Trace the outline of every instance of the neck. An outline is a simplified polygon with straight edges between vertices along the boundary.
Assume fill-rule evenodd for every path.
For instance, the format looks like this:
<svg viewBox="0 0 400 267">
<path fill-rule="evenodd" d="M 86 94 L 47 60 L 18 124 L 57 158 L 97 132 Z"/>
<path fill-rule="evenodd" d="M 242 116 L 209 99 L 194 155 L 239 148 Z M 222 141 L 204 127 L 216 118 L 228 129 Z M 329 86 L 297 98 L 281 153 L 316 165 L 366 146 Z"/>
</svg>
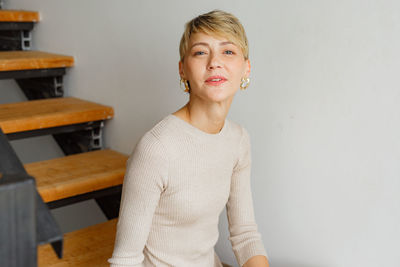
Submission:
<svg viewBox="0 0 400 267">
<path fill-rule="evenodd" d="M 215 134 L 220 132 L 224 125 L 225 119 L 229 110 L 229 104 L 228 106 L 215 103 L 207 108 L 201 108 L 201 106 L 195 102 L 189 101 L 186 105 L 176 112 L 174 114 L 191 124 L 199 129 L 203 131 L 211 134 Z"/>
</svg>

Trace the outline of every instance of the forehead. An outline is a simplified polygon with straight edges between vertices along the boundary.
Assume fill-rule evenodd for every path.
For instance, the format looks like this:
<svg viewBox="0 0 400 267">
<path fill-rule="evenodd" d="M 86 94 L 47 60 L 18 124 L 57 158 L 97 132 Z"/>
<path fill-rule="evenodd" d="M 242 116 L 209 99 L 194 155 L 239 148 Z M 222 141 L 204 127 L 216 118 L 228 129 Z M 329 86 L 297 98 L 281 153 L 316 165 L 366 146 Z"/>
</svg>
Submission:
<svg viewBox="0 0 400 267">
<path fill-rule="evenodd" d="M 223 36 L 213 35 L 207 34 L 202 32 L 198 32 L 198 33 L 191 34 L 189 41 L 189 48 L 191 48 L 194 44 L 199 43 L 216 44 L 221 44 L 219 43 L 227 44 L 229 43 L 235 45 L 235 42 Z"/>
</svg>

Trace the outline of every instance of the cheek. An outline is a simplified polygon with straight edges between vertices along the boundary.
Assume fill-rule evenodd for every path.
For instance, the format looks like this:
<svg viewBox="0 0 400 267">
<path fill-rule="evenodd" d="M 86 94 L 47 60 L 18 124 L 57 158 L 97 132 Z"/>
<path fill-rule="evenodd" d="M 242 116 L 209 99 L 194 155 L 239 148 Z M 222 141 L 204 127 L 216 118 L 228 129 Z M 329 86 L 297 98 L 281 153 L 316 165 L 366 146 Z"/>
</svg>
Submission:
<svg viewBox="0 0 400 267">
<path fill-rule="evenodd" d="M 236 83 L 240 83 L 242 77 L 243 78 L 245 75 L 245 70 L 246 70 L 244 65 L 240 62 L 235 64 L 234 68 L 232 68 L 232 70 L 233 78 Z"/>
<path fill-rule="evenodd" d="M 235 88 L 239 88 L 241 81 L 241 77 L 242 77 L 239 73 L 237 76 L 236 74 L 234 78 L 231 82 L 232 86 Z"/>
<path fill-rule="evenodd" d="M 199 64 L 196 62 L 192 62 L 185 68 L 188 77 L 194 81 L 192 82 L 196 82 L 197 80 L 201 80 L 203 79 L 205 74 L 201 64 Z"/>
</svg>

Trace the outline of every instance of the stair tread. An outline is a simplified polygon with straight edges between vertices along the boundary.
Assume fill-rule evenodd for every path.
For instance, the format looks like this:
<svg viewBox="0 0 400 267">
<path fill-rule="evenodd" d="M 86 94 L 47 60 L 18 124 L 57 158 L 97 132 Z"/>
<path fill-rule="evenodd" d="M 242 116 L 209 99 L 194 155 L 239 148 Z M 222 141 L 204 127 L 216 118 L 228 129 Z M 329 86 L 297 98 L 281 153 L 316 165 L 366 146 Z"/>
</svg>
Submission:
<svg viewBox="0 0 400 267">
<path fill-rule="evenodd" d="M 37 187 L 40 194 L 45 202 L 53 201 L 110 187 L 122 184 L 126 167 L 127 155 L 109 149 L 105 149 L 72 155 L 68 156 L 44 161 L 25 164 L 25 168 L 29 174 L 35 178 Z"/>
<path fill-rule="evenodd" d="M 74 58 L 71 56 L 57 54 L 40 51 L 0 51 L 0 71 L 10 71 L 23 70 L 40 69 L 57 68 L 61 68 L 72 67 L 74 63 Z"/>
<path fill-rule="evenodd" d="M 64 235 L 63 259 L 58 259 L 50 244 L 40 245 L 38 248 L 38 267 L 109 267 L 110 265 L 107 261 L 112 255 L 114 247 L 118 218 L 102 223 L 96 224 Z M 223 267 L 230 267 L 232 266 L 222 262 Z"/>
<path fill-rule="evenodd" d="M 55 127 L 101 120 L 113 118 L 114 112 L 112 107 L 103 105 L 89 101 L 83 100 L 73 97 L 64 97 L 62 98 L 58 98 L 34 100 L 14 103 L 0 104 L 0 126 L 5 134 Z"/>
<path fill-rule="evenodd" d="M 35 11 L 15 10 L 0 10 L 0 22 L 37 22 L 40 20 L 39 13 Z"/>
<path fill-rule="evenodd" d="M 41 267 L 58 266 L 89 267 L 94 266 L 99 267 L 111 265 L 106 260 L 112 256 L 114 246 L 117 222 L 117 218 L 112 220 L 72 232 L 64 234 L 64 242 L 63 257 L 62 259 L 58 259 L 50 244 L 42 245 L 38 247 L 38 266 Z"/>
</svg>

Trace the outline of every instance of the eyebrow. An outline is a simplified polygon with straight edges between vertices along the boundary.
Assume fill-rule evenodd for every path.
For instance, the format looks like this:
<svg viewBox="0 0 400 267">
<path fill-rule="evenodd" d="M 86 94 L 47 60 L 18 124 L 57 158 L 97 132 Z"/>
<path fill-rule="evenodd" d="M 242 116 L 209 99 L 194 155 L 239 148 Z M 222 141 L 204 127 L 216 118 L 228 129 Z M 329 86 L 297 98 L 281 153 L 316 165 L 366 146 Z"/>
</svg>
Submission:
<svg viewBox="0 0 400 267">
<path fill-rule="evenodd" d="M 209 44 L 204 42 L 196 42 L 198 43 L 194 43 L 190 48 L 191 49 L 195 46 L 201 45 L 208 46 L 209 46 Z M 226 45 L 229 44 L 235 45 L 234 43 L 229 41 L 224 41 L 226 42 L 220 42 L 220 46 Z"/>
</svg>

